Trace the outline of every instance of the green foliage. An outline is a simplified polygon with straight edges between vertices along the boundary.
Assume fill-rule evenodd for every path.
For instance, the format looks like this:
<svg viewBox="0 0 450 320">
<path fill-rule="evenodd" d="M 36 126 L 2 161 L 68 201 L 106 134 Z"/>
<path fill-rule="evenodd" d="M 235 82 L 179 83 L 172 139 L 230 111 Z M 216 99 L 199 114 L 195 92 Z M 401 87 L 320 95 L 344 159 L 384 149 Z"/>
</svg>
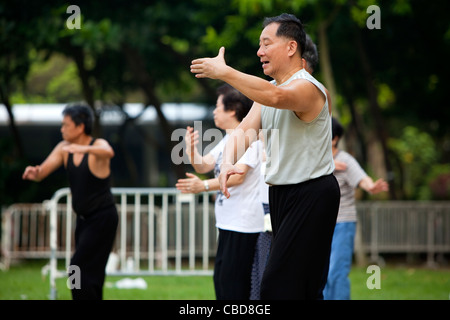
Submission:
<svg viewBox="0 0 450 320">
<path fill-rule="evenodd" d="M 395 103 L 395 92 L 386 84 L 380 84 L 377 86 L 378 90 L 378 95 L 377 99 L 380 106 L 380 108 L 385 109 L 392 107 L 393 103 Z"/>
<path fill-rule="evenodd" d="M 450 200 L 450 164 L 438 164 L 432 166 L 428 173 L 426 177 L 426 184 L 420 189 L 421 193 L 419 199 L 444 200 Z"/>
<path fill-rule="evenodd" d="M 431 137 L 428 133 L 424 132 L 420 132 L 416 127 L 408 126 L 404 128 L 402 137 L 398 140 L 392 139 L 392 146 L 399 154 L 402 158 L 402 161 L 407 164 L 411 164 L 415 163 L 422 167 L 430 164 L 436 161 L 437 153 L 434 143 Z"/>
<path fill-rule="evenodd" d="M 440 182 L 444 173 L 431 179 L 425 173 L 450 159 L 448 123 L 450 109 L 445 107 L 450 65 L 446 62 L 450 53 L 450 29 L 448 23 L 449 2 L 441 0 L 430 6 L 428 2 L 409 0 L 348 1 L 312 0 L 234 0 L 225 4 L 217 0 L 172 1 L 158 0 L 146 2 L 115 0 L 109 2 L 81 1 L 81 29 L 68 29 L 66 8 L 71 3 L 54 0 L 42 1 L 0 1 L 0 86 L 3 102 L 9 99 L 12 103 L 25 102 L 66 102 L 91 99 L 103 103 L 121 104 L 133 96 L 137 101 L 152 104 L 164 102 L 205 102 L 214 104 L 216 81 L 198 81 L 188 70 L 193 58 L 216 55 L 220 46 L 226 46 L 226 61 L 232 66 L 244 72 L 264 77 L 256 54 L 263 18 L 287 12 L 296 14 L 303 22 L 321 54 L 325 44 L 319 36 L 319 27 L 326 26 L 333 79 L 336 84 L 335 109 L 349 129 L 360 141 L 353 141 L 364 153 L 370 137 L 381 138 L 376 126 L 382 122 L 391 141 L 391 147 L 399 157 L 401 166 L 395 169 L 394 175 L 403 179 L 400 189 L 409 198 L 430 198 L 439 197 L 430 188 L 433 179 Z M 367 30 L 365 22 L 369 15 L 366 10 L 369 5 L 379 5 L 381 12 L 381 30 Z M 374 85 L 376 91 L 373 95 L 381 117 L 375 119 L 370 102 L 370 84 Z M 322 59 L 314 75 L 328 87 Z M 361 50 L 365 53 L 370 72 L 364 73 Z M 416 128 L 417 132 L 402 129 L 408 126 Z M 361 163 L 366 168 L 371 164 Z"/>
<path fill-rule="evenodd" d="M 370 5 L 378 5 L 376 1 L 370 0 L 358 0 L 354 6 L 353 4 L 350 8 L 350 14 L 352 18 L 360 28 L 365 28 L 366 26 L 367 12 L 366 13 L 367 9 Z"/>
<path fill-rule="evenodd" d="M 29 199 L 38 192 L 38 186 L 35 184 L 29 184 L 24 182 L 21 177 L 26 164 L 25 159 L 14 157 L 12 155 L 12 140 L 0 139 L 0 151 L 1 149 L 0 158 L 0 206 L 7 206 L 14 203 L 24 202 L 24 199 Z"/>
<path fill-rule="evenodd" d="M 433 139 L 429 134 L 411 126 L 408 126 L 404 128 L 402 136 L 398 139 L 390 139 L 390 148 L 397 154 L 403 166 L 405 191 L 408 199 L 420 199 L 419 193 L 425 194 L 424 192 L 420 192 L 421 188 L 425 186 L 427 181 L 427 177 L 426 173 L 435 165 L 437 164 L 438 154 Z"/>
<path fill-rule="evenodd" d="M 223 31 L 219 35 L 217 32 L 212 26 L 207 27 L 206 34 L 203 39 L 203 43 L 212 51 L 217 51 L 222 46 L 228 47 L 232 47 L 236 45 L 238 38 L 236 35 L 245 30 L 246 24 L 246 18 L 243 16 L 227 16 L 226 19 L 226 25 Z"/>
<path fill-rule="evenodd" d="M 99 54 L 104 52 L 107 50 L 118 50 L 120 46 L 122 34 L 120 30 L 120 26 L 112 23 L 110 19 L 105 18 L 98 21 L 87 20 L 83 22 L 81 29 L 71 29 L 65 28 L 61 30 L 59 34 L 61 38 L 69 37 L 74 46 L 81 46 L 86 50 L 90 52 Z"/>
<path fill-rule="evenodd" d="M 48 58 L 35 52 L 30 53 L 31 58 L 34 62 L 31 66 L 26 86 L 14 92 L 11 96 L 11 103 L 66 103 L 70 101 L 79 101 L 83 100 L 81 84 L 78 75 L 78 70 L 74 62 L 61 54 L 54 54 Z"/>
</svg>

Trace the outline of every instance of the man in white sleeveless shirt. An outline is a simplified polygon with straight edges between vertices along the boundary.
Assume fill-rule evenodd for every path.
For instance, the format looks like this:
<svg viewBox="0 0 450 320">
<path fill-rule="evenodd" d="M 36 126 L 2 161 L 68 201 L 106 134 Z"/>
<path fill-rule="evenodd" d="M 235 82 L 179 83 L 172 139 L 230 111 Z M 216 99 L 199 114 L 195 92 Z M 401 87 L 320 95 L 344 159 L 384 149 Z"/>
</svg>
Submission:
<svg viewBox="0 0 450 320">
<path fill-rule="evenodd" d="M 198 78 L 220 79 L 228 83 L 255 102 L 250 112 L 230 138 L 225 147 L 219 180 L 223 194 L 228 197 L 227 180 L 232 174 L 241 174 L 240 170 L 234 165 L 244 152 L 243 144 L 248 147 L 260 129 L 264 129 L 267 158 L 265 180 L 269 185 L 269 199 L 273 236 L 272 248 L 261 285 L 261 299 L 321 299 L 328 271 L 331 241 L 338 211 L 340 194 L 338 183 L 333 175 L 334 167 L 331 145 L 331 113 L 325 88 L 304 69 L 301 56 L 305 43 L 305 34 L 301 20 L 290 14 L 283 14 L 279 16 L 265 19 L 257 54 L 260 59 L 264 73 L 274 79 L 270 82 L 238 71 L 227 65 L 224 58 L 225 48 L 221 48 L 217 57 L 197 59 L 192 62 L 191 71 Z"/>
</svg>

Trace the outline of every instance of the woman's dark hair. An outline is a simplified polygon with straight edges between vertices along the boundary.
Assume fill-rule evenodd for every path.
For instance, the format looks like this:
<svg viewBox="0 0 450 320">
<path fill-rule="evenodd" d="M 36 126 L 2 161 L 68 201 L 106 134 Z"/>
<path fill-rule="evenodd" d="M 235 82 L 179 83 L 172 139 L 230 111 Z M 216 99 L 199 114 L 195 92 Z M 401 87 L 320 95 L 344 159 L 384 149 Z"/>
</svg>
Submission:
<svg viewBox="0 0 450 320">
<path fill-rule="evenodd" d="M 241 122 L 251 109 L 253 102 L 240 92 L 228 84 L 222 84 L 217 90 L 217 95 L 223 95 L 223 102 L 225 111 L 235 111 L 235 114 L 238 121 Z"/>
<path fill-rule="evenodd" d="M 92 131 L 93 124 L 94 118 L 93 110 L 89 106 L 80 104 L 76 104 L 74 105 L 70 105 L 66 106 L 62 113 L 64 117 L 65 116 L 69 116 L 75 124 L 77 126 L 84 123 L 84 130 L 85 134 L 90 135 Z"/>
<path fill-rule="evenodd" d="M 309 35 L 307 34 L 306 33 L 306 38 L 305 47 L 302 55 L 303 59 L 305 59 L 312 72 L 313 72 L 316 67 L 317 66 L 319 61 L 317 47 L 313 42 Z"/>
<path fill-rule="evenodd" d="M 301 21 L 295 16 L 291 14 L 284 13 L 280 15 L 273 17 L 266 17 L 263 22 L 263 29 L 267 26 L 272 23 L 280 23 L 276 33 L 277 37 L 285 37 L 293 40 L 297 42 L 300 55 L 301 57 L 305 48 L 306 37 L 303 25 Z"/>
<path fill-rule="evenodd" d="M 339 139 L 340 138 L 342 137 L 344 133 L 344 129 L 340 123 L 336 118 L 332 117 L 332 138 L 333 140 L 336 135 Z"/>
</svg>

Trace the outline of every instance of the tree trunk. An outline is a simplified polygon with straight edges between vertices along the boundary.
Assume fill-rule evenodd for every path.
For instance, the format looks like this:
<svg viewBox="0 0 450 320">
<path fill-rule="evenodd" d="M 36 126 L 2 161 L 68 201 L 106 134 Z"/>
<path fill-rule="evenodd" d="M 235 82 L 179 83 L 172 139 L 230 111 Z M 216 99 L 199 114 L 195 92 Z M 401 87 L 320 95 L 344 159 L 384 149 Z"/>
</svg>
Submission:
<svg viewBox="0 0 450 320">
<path fill-rule="evenodd" d="M 337 110 L 335 102 L 336 92 L 336 87 L 333 74 L 329 49 L 328 38 L 327 33 L 328 21 L 320 21 L 318 29 L 318 42 L 320 47 L 319 54 L 319 62 L 324 78 L 325 85 L 330 95 L 332 105 L 332 109 L 333 115 L 337 118 L 339 118 L 338 110 Z"/>
<path fill-rule="evenodd" d="M 146 70 L 145 62 L 140 53 L 136 50 L 128 46 L 124 46 L 123 49 L 125 56 L 136 81 L 143 91 L 147 99 L 147 105 L 153 105 L 157 113 L 160 124 L 161 125 L 165 141 L 166 153 L 170 158 L 171 154 L 171 151 L 178 142 L 171 140 L 173 129 L 169 122 L 167 120 L 161 108 L 162 105 L 154 91 L 155 85 L 150 75 Z M 172 169 L 175 174 L 177 179 L 186 177 L 183 166 L 178 166 L 173 163 L 173 161 L 170 161 Z"/>
<path fill-rule="evenodd" d="M 0 98 L 6 109 L 10 119 L 9 124 L 12 135 L 14 142 L 14 156 L 21 158 L 24 156 L 23 146 L 21 137 L 17 127 L 15 121 L 14 115 L 12 110 L 12 106 L 10 103 L 9 98 L 4 87 L 0 85 Z"/>
<path fill-rule="evenodd" d="M 83 48 L 79 47 L 72 47 L 72 49 L 70 52 L 77 66 L 78 71 L 82 86 L 83 94 L 87 104 L 91 107 L 94 112 L 94 118 L 93 135 L 97 137 L 101 137 L 102 135 L 100 121 L 99 117 L 95 111 L 95 104 L 94 91 L 90 83 L 90 78 L 89 71 L 85 67 L 85 56 L 83 50 Z"/>
<path fill-rule="evenodd" d="M 329 46 L 327 33 L 327 29 L 332 20 L 337 13 L 339 11 L 339 7 L 336 7 L 333 13 L 328 20 L 323 20 L 319 23 L 318 30 L 318 41 L 320 46 L 319 55 L 319 62 L 324 78 L 325 85 L 329 93 L 331 101 L 330 101 L 332 108 L 332 116 L 339 120 L 339 113 L 336 104 L 336 85 L 334 79 L 333 71 L 331 62 Z M 342 149 L 346 150 L 346 140 L 345 136 L 340 138 L 339 144 Z"/>
<path fill-rule="evenodd" d="M 348 145 L 353 147 L 352 151 L 355 156 L 363 163 L 367 163 L 366 129 L 365 131 L 362 115 L 358 113 L 356 105 L 355 98 L 353 93 L 354 89 L 353 81 L 349 77 L 345 77 L 347 78 L 342 79 L 342 95 L 348 105 L 352 120 L 350 126 L 350 130 L 348 129 L 346 130 L 347 132 L 351 130 L 353 134 L 353 141 L 349 141 Z"/>
<path fill-rule="evenodd" d="M 369 103 L 369 109 L 375 124 L 376 133 L 380 142 L 383 153 L 385 166 L 387 171 L 387 180 L 390 186 L 389 191 L 391 199 L 397 200 L 394 184 L 391 178 L 393 174 L 392 166 L 389 157 L 389 151 L 387 146 L 388 132 L 384 125 L 384 121 L 381 114 L 381 110 L 377 98 L 378 94 L 377 89 L 374 83 L 374 77 L 367 53 L 364 47 L 361 36 L 360 30 L 356 29 L 354 40 L 358 55 L 362 68 L 362 70 L 366 85 Z"/>
</svg>

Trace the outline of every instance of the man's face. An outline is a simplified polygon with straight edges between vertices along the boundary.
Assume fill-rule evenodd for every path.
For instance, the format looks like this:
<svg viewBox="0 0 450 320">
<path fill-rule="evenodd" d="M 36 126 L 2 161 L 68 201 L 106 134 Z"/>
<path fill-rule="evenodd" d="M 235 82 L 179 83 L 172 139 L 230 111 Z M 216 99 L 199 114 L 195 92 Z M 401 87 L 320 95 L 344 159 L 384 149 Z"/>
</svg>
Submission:
<svg viewBox="0 0 450 320">
<path fill-rule="evenodd" d="M 279 26 L 279 23 L 271 23 L 264 28 L 260 36 L 259 49 L 257 52 L 257 54 L 260 59 L 265 76 L 266 75 L 273 77 L 277 72 L 283 64 L 287 62 L 289 49 L 289 42 L 287 38 L 275 36 Z"/>
<path fill-rule="evenodd" d="M 84 130 L 84 126 L 80 124 L 80 125 L 76 126 L 71 117 L 66 115 L 63 119 L 62 122 L 61 129 L 62 137 L 65 141 L 72 142 L 82 134 Z"/>
</svg>

